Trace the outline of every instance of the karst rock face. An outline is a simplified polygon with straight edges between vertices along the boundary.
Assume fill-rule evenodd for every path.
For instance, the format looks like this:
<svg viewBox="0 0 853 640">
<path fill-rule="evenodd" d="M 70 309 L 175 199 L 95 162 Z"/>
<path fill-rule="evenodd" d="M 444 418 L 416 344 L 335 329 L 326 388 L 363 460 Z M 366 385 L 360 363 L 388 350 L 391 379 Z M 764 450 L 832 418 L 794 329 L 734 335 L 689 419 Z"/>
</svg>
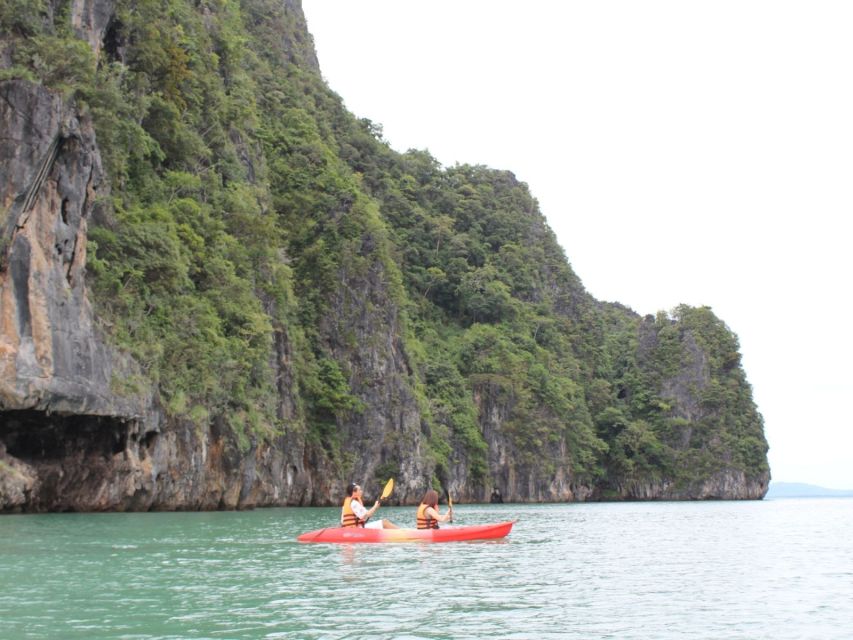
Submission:
<svg viewBox="0 0 853 640">
<path fill-rule="evenodd" d="M 532 410 L 542 430 L 551 430 L 533 457 L 517 412 L 523 402 L 530 416 L 531 395 L 503 375 L 471 376 L 463 382 L 484 453 L 477 463 L 472 448 L 453 437 L 439 446 L 446 406 L 424 397 L 424 377 L 410 340 L 406 306 L 427 299 L 427 291 L 405 292 L 395 261 L 408 252 L 376 224 L 364 226 L 348 240 L 350 252 L 339 259 L 325 294 L 325 309 L 312 331 L 314 346 L 344 368 L 355 411 L 333 417 L 334 447 L 311 436 L 297 364 L 306 346 L 276 311 L 276 301 L 259 287 L 257 297 L 271 321 L 269 361 L 278 431 L 238 438 L 229 422 L 212 411 L 201 421 L 167 410 L 157 385 L 129 354 L 115 346 L 109 321 L 97 313 L 86 271 L 89 231 L 95 224 L 112 225 L 110 197 L 123 187 L 109 183 L 90 108 L 72 94 L 23 74 L 7 73 L 0 86 L 0 512 L 123 510 L 232 509 L 260 506 L 337 504 L 348 480 L 375 483 L 391 474 L 397 481 L 393 501 L 416 504 L 425 489 L 439 481 L 460 500 L 485 501 L 496 487 L 507 501 L 556 501 L 610 499 L 754 499 L 763 497 L 770 479 L 765 465 L 755 473 L 729 463 L 719 439 L 704 434 L 714 419 L 712 363 L 689 329 L 681 331 L 682 361 L 659 381 L 657 392 L 670 406 L 674 427 L 667 443 L 675 452 L 695 447 L 700 434 L 719 462 L 692 482 L 615 472 L 608 478 L 578 477 L 572 424 L 545 405 Z M 518 211 L 521 233 L 515 244 L 544 246 L 542 264 L 531 265 L 537 285 L 515 295 L 526 304 L 550 305 L 555 323 L 571 333 L 593 326 L 604 335 L 606 322 L 595 320 L 604 308 L 584 291 L 538 211 Z M 295 73 L 320 74 L 317 58 L 299 0 L 243 2 L 246 26 L 274 35 L 279 63 Z M 126 63 L 121 35 L 121 3 L 114 0 L 75 0 L 61 10 L 52 3 L 34 19 L 49 24 L 62 19 L 98 59 Z M 269 194 L 270 159 L 262 156 L 263 142 L 238 129 L 227 132 L 250 183 Z M 637 324 L 636 368 L 642 374 L 652 371 L 661 328 L 624 309 L 623 321 Z M 338 152 L 357 176 L 375 163 L 364 149 L 342 145 Z M 592 425 L 594 399 L 588 390 L 571 401 L 579 420 Z M 495 172 L 495 189 L 516 193 L 520 186 L 510 172 Z M 15 68 L 9 43 L 0 41 L 0 69 Z M 346 216 L 353 202 L 341 202 L 329 214 L 331 220 Z M 215 30 L 209 7 L 192 7 Z M 372 194 L 382 217 L 382 190 L 374 185 Z M 622 402 L 632 389 L 614 389 Z M 413 195 L 426 203 L 433 194 Z M 745 411 L 755 413 L 750 395 Z"/>
<path fill-rule="evenodd" d="M 215 420 L 205 429 L 162 417 L 153 390 L 135 386 L 138 369 L 128 357 L 109 347 L 94 318 L 85 283 L 87 225 L 106 189 L 92 123 L 56 93 L 24 80 L 0 82 L 0 126 L 5 133 L 0 144 L 5 161 L 0 169 L 3 210 L 3 259 L 0 286 L 0 510 L 216 509 L 315 501 L 311 479 L 304 469 L 302 445 L 285 437 L 240 451 Z M 97 3 L 86 6 L 99 15 Z M 284 451 L 299 451 L 299 455 L 285 456 Z"/>
<path fill-rule="evenodd" d="M 132 364 L 114 352 L 98 334 L 86 293 L 85 272 L 88 221 L 104 183 L 92 125 L 60 96 L 38 85 L 17 79 L 0 83 L 0 126 L 5 133 L 0 142 L 0 154 L 6 160 L 0 168 L 0 197 L 3 207 L 0 277 L 0 399 L 3 441 L 4 490 L 0 495 L 0 508 L 24 506 L 39 498 L 47 480 L 39 474 L 40 463 L 54 456 L 55 445 L 68 439 L 63 429 L 49 426 L 72 417 L 79 424 L 125 423 L 142 417 L 149 405 L 146 398 L 116 394 L 113 381 L 132 374 Z M 15 458 L 19 451 L 31 464 Z"/>
</svg>

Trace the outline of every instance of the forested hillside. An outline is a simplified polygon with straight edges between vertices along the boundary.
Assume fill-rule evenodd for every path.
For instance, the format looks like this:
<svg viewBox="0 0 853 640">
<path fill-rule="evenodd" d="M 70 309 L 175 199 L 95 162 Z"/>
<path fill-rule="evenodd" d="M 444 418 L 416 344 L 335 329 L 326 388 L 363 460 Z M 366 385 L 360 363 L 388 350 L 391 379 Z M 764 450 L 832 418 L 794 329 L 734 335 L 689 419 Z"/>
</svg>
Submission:
<svg viewBox="0 0 853 640">
<path fill-rule="evenodd" d="M 443 167 L 425 151 L 394 152 L 383 139 L 381 125 L 353 116 L 323 80 L 299 0 L 0 0 L 0 80 L 4 149 L 0 385 L 0 510 L 233 508 L 259 505 L 335 503 L 350 478 L 370 485 L 395 476 L 398 502 L 413 502 L 431 484 L 465 500 L 485 500 L 496 486 L 508 500 L 761 498 L 769 481 L 763 425 L 741 364 L 737 337 L 710 309 L 685 307 L 642 317 L 623 305 L 598 302 L 584 290 L 526 185 L 509 172 L 481 166 Z M 62 253 L 61 233 L 76 237 L 74 251 Z M 65 342 L 77 358 L 56 356 Z"/>
</svg>

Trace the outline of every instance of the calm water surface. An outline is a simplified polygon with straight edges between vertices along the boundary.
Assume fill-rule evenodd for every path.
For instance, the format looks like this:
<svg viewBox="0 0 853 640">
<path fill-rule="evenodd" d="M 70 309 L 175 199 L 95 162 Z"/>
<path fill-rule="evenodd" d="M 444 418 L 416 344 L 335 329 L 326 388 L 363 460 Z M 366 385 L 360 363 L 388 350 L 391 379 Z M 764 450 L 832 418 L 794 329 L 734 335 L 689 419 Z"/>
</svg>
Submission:
<svg viewBox="0 0 853 640">
<path fill-rule="evenodd" d="M 853 639 L 853 499 L 773 499 L 764 502 L 650 503 L 566 505 L 458 505 L 458 525 L 520 519 L 506 541 L 446 544 L 362 545 L 304 545 L 294 542 L 296 534 L 331 524 L 337 517 L 338 509 L 299 508 L 220 513 L 81 514 L 0 517 L 0 638 L 376 638 L 821 638 Z M 414 517 L 414 508 L 384 508 L 383 515 L 403 524 Z"/>
</svg>

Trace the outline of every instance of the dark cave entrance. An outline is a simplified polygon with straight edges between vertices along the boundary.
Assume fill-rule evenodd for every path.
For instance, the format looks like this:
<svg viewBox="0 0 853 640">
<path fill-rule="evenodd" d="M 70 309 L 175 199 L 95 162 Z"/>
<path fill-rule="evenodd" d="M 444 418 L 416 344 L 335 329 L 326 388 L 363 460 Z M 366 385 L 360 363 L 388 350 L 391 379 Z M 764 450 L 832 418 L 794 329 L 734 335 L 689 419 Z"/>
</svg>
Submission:
<svg viewBox="0 0 853 640">
<path fill-rule="evenodd" d="M 13 510 L 27 512 L 111 510 L 125 506 L 132 508 L 134 503 L 123 504 L 113 491 L 132 470 L 129 460 L 129 447 L 141 458 L 147 457 L 147 449 L 157 439 L 155 434 L 139 438 L 137 421 L 112 417 L 85 415 L 62 415 L 33 410 L 0 411 L 0 461 L 25 463 L 30 468 L 26 473 L 36 480 L 26 504 L 18 504 Z"/>
<path fill-rule="evenodd" d="M 9 455 L 35 466 L 42 462 L 56 462 L 71 457 L 99 457 L 110 458 L 126 449 L 128 436 L 128 423 L 112 417 L 81 415 L 65 416 L 32 410 L 0 411 L 0 443 L 4 444 Z"/>
</svg>

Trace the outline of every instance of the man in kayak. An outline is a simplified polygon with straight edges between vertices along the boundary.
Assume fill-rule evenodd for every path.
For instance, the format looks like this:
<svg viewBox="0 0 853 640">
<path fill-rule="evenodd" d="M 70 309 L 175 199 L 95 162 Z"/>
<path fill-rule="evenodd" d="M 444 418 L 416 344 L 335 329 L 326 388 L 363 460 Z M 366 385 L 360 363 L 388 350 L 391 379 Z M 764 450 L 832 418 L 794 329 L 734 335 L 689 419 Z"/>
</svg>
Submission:
<svg viewBox="0 0 853 640">
<path fill-rule="evenodd" d="M 449 507 L 447 513 L 443 515 L 439 513 L 438 506 L 438 493 L 434 490 L 430 489 L 425 494 L 418 508 L 416 517 L 418 529 L 439 529 L 439 522 L 445 522 L 452 521 L 452 507 Z"/>
<path fill-rule="evenodd" d="M 361 486 L 356 483 L 352 482 L 346 488 L 347 496 L 343 501 L 341 516 L 341 527 L 362 527 L 374 529 L 397 529 L 399 527 L 386 519 L 370 522 L 368 522 L 369 518 L 376 512 L 380 505 L 379 499 L 370 509 L 365 508 L 363 504 L 363 491 Z"/>
</svg>

